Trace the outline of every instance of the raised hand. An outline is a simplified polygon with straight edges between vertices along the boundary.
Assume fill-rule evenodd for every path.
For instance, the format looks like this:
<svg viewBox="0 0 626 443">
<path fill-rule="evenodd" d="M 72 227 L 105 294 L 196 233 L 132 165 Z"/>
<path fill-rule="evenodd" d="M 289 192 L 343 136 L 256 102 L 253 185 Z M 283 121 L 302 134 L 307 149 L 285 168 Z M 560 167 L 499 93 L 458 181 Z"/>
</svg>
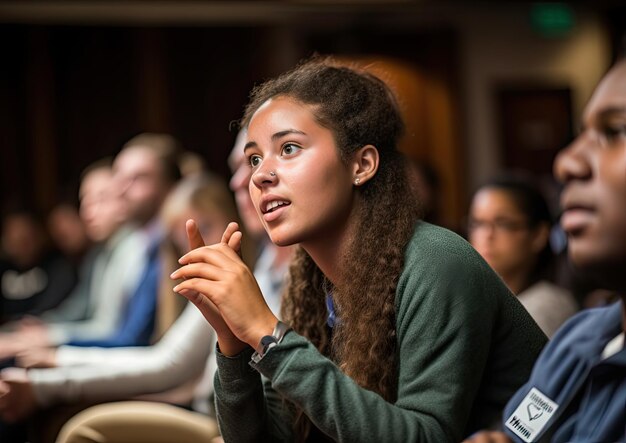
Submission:
<svg viewBox="0 0 626 443">
<path fill-rule="evenodd" d="M 192 301 L 216 330 L 221 351 L 227 355 L 233 355 L 241 351 L 246 343 L 255 348 L 259 345 L 262 336 L 270 334 L 278 321 L 265 302 L 253 274 L 238 255 L 242 236 L 235 223 L 231 223 L 227 228 L 219 244 L 193 249 L 179 260 L 183 266 L 172 274 L 172 278 L 184 278 L 183 282 L 173 289 Z M 190 241 L 195 247 L 198 234 L 191 229 L 188 221 L 188 233 Z M 233 341 L 230 333 L 239 341 L 239 345 Z M 223 344 L 222 337 L 226 338 Z"/>
<path fill-rule="evenodd" d="M 205 296 L 194 288 L 188 287 L 179 287 L 179 285 L 174 288 L 174 291 L 182 295 L 194 304 L 200 311 L 216 332 L 221 351 L 227 355 L 234 355 L 244 349 L 246 345 L 237 338 L 230 330 L 225 322 L 216 306 Z M 195 221 L 190 219 L 186 223 L 186 229 L 190 251 L 198 249 L 207 248 L 196 224 Z M 233 232 L 239 229 L 236 223 L 230 223 L 227 227 L 222 237 L 221 244 L 228 245 L 231 240 Z M 187 277 L 179 273 L 180 269 L 169 276 L 173 279 L 181 279 Z M 238 250 L 238 244 L 232 243 L 233 251 Z M 242 236 L 239 235 L 239 242 Z"/>
</svg>

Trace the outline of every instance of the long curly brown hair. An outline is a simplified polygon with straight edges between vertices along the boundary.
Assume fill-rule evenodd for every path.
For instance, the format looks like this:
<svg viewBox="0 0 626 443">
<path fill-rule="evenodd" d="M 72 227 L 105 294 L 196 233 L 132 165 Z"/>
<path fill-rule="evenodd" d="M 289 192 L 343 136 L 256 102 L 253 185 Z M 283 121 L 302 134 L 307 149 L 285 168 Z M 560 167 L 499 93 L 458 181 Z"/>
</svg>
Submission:
<svg viewBox="0 0 626 443">
<path fill-rule="evenodd" d="M 393 94 L 383 82 L 367 72 L 351 67 L 343 66 L 328 58 L 315 58 L 301 64 L 293 70 L 254 89 L 241 124 L 246 127 L 256 110 L 269 99 L 278 96 L 287 96 L 312 107 L 316 122 L 332 131 L 342 159 L 346 161 L 353 152 L 366 145 L 375 145 L 380 155 L 379 168 L 374 178 L 357 188 L 362 198 L 356 214 L 357 228 L 342 258 L 340 282 L 349 282 L 331 288 L 322 272 L 306 252 L 299 248 L 291 265 L 289 278 L 282 303 L 282 317 L 300 334 L 306 337 L 325 355 L 331 358 L 341 370 L 364 388 L 376 392 L 389 402 L 395 401 L 397 394 L 397 376 L 395 296 L 398 280 L 404 266 L 404 251 L 419 217 L 418 203 L 409 190 L 404 159 L 396 150 L 397 142 L 403 131 L 404 126 Z M 331 293 L 337 319 L 334 329 L 328 328 L 326 322 L 328 314 L 325 300 L 327 292 Z M 297 432 L 304 440 L 311 424 L 305 419 L 297 423 Z"/>
</svg>

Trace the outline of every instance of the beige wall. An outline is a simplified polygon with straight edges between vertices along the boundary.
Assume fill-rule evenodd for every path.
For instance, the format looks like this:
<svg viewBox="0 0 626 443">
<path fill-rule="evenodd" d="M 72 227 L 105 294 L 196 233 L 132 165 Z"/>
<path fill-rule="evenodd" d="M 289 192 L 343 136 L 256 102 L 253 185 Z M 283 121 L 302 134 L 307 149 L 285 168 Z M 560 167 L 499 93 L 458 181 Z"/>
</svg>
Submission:
<svg viewBox="0 0 626 443">
<path fill-rule="evenodd" d="M 467 172 L 469 191 L 498 170 L 501 166 L 493 89 L 496 84 L 520 81 L 532 81 L 570 87 L 572 91 L 573 109 L 573 122 L 578 123 L 582 109 L 610 62 L 610 50 L 608 36 L 598 17 L 591 13 L 577 11 L 575 28 L 568 36 L 548 38 L 537 35 L 531 28 L 527 6 L 514 9 L 510 6 L 489 10 L 472 8 L 453 18 L 460 32 L 462 70 L 460 74 L 465 102 L 465 135 L 467 154 Z"/>
</svg>

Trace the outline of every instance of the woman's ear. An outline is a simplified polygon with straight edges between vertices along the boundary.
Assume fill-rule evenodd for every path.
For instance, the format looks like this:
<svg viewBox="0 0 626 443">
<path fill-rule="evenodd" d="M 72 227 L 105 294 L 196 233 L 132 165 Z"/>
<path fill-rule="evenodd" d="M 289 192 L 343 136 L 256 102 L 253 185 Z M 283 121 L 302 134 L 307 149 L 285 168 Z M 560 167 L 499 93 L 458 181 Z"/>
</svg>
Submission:
<svg viewBox="0 0 626 443">
<path fill-rule="evenodd" d="M 366 145 L 355 152 L 352 159 L 353 177 L 353 182 L 356 186 L 360 186 L 370 180 L 377 172 L 379 164 L 379 153 L 375 146 L 371 145 Z"/>
</svg>

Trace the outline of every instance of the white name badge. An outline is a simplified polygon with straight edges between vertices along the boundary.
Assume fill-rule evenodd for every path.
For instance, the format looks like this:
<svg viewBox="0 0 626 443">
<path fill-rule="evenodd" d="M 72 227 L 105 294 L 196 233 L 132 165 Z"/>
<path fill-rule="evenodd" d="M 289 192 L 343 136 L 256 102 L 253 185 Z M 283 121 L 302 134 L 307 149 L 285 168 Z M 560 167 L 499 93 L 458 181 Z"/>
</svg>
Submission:
<svg viewBox="0 0 626 443">
<path fill-rule="evenodd" d="M 518 436 L 525 442 L 534 442 L 554 413 L 558 409 L 558 405 L 542 393 L 537 388 L 532 388 L 516 409 L 506 421 L 505 426 Z"/>
</svg>

